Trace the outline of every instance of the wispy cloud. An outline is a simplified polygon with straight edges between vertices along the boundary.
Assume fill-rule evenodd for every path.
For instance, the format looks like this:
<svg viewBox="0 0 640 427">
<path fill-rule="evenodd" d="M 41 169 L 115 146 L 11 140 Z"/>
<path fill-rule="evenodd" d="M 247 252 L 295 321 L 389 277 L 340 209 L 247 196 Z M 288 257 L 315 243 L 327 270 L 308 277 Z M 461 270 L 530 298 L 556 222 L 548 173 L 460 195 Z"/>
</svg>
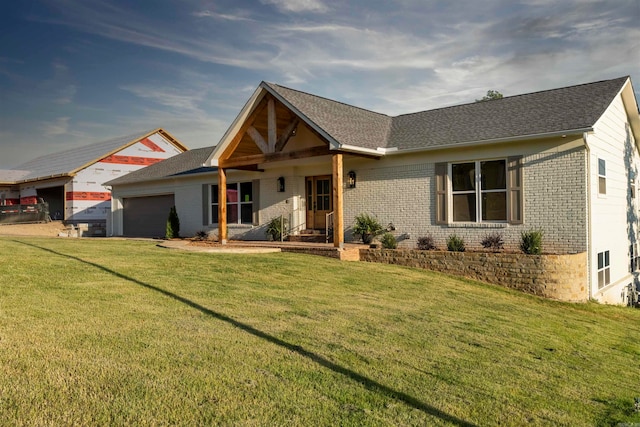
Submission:
<svg viewBox="0 0 640 427">
<path fill-rule="evenodd" d="M 47 136 L 57 136 L 64 135 L 69 133 L 69 123 L 71 119 L 70 117 L 61 117 L 49 122 L 43 123 L 42 128 L 43 133 Z"/>
<path fill-rule="evenodd" d="M 232 14 L 222 14 L 207 10 L 202 11 L 194 12 L 193 16 L 200 18 L 211 18 L 220 20 L 233 21 L 238 21 L 255 22 L 255 20 L 251 18 L 237 14 L 236 15 Z"/>
<path fill-rule="evenodd" d="M 328 7 L 320 0 L 259 0 L 264 4 L 271 4 L 276 6 L 281 11 L 298 13 L 305 12 L 312 12 L 323 13 L 328 11 Z"/>
</svg>

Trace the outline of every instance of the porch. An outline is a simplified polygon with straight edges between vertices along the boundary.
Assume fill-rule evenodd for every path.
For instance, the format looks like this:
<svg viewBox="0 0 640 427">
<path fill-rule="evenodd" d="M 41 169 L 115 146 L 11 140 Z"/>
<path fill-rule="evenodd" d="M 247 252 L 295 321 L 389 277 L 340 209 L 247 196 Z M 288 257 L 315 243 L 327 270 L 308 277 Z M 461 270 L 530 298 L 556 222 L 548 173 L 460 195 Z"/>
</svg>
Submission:
<svg viewBox="0 0 640 427">
<path fill-rule="evenodd" d="M 342 261 L 360 261 L 360 250 L 368 248 L 368 245 L 347 243 L 343 248 L 337 248 L 331 243 L 288 242 L 258 241 L 246 241 L 228 240 L 224 245 L 218 242 L 202 240 L 181 240 L 177 239 L 164 241 L 157 246 L 172 249 L 179 249 L 200 252 L 223 253 L 257 253 L 280 252 L 300 253 L 321 256 L 338 259 Z"/>
</svg>

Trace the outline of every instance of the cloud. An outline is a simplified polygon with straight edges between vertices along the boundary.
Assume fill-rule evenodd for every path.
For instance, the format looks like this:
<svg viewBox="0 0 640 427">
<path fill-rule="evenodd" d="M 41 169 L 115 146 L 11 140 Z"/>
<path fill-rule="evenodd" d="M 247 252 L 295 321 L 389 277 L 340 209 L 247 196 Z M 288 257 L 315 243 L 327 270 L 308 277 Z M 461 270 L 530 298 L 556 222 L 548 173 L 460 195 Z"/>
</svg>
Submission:
<svg viewBox="0 0 640 427">
<path fill-rule="evenodd" d="M 296 12 L 294 13 L 310 12 L 323 13 L 328 11 L 328 7 L 320 0 L 259 0 L 264 4 L 271 4 L 276 6 L 280 10 L 286 12 Z"/>
<path fill-rule="evenodd" d="M 207 10 L 196 12 L 192 15 L 199 18 L 212 18 L 221 20 L 232 21 L 240 21 L 255 22 L 255 20 L 246 16 L 229 14 L 223 14 L 214 12 Z"/>
<path fill-rule="evenodd" d="M 43 133 L 47 136 L 57 136 L 64 135 L 69 133 L 69 123 L 71 119 L 70 117 L 59 117 L 53 121 L 44 123 L 42 126 Z"/>
</svg>

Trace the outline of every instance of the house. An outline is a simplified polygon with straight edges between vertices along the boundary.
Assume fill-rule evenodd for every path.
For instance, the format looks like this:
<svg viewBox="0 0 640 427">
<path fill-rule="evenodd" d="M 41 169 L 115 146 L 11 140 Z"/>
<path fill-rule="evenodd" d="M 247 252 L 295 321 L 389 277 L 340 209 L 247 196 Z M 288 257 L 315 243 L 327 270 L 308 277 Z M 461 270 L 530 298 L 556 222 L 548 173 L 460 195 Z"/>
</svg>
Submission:
<svg viewBox="0 0 640 427">
<path fill-rule="evenodd" d="M 186 147 L 162 128 L 100 142 L 82 147 L 39 157 L 9 170 L 0 170 L 0 205 L 33 205 L 41 199 L 48 203 L 50 216 L 70 224 L 89 223 L 104 228 L 108 214 L 111 210 L 111 193 L 103 187 L 104 182 L 156 163 L 185 151 Z"/>
<path fill-rule="evenodd" d="M 638 182 L 640 117 L 630 77 L 602 81 L 391 117 L 271 83 L 261 83 L 217 145 L 198 153 L 198 159 L 163 173 L 162 168 L 194 153 L 184 155 L 107 183 L 113 186 L 112 235 L 126 235 L 125 222 L 142 203 L 132 203 L 135 199 L 171 194 L 180 217 L 182 234 L 193 234 L 201 230 L 214 230 L 223 244 L 228 239 L 265 239 L 265 224 L 282 215 L 288 220 L 292 235 L 309 230 L 330 230 L 336 248 L 357 238 L 351 234 L 354 217 L 362 212 L 374 215 L 385 225 L 391 222 L 402 247 L 415 247 L 417 237 L 431 234 L 441 248 L 452 233 L 464 239 L 468 248 L 479 248 L 484 235 L 496 232 L 502 234 L 506 249 L 517 251 L 522 233 L 536 228 L 544 232 L 544 251 L 553 254 L 583 254 L 588 271 L 584 298 L 622 304 L 638 277 Z"/>
</svg>

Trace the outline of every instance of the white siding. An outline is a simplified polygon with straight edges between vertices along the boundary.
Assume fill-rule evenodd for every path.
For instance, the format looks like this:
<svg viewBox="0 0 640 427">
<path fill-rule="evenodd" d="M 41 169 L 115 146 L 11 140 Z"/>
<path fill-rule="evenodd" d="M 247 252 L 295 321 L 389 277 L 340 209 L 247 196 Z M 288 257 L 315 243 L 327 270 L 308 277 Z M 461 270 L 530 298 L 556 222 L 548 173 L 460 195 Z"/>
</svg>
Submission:
<svg viewBox="0 0 640 427">
<path fill-rule="evenodd" d="M 113 156 L 122 156 L 117 160 L 102 159 L 77 173 L 70 183 L 65 186 L 65 217 L 66 221 L 85 222 L 100 222 L 105 221 L 111 209 L 111 196 L 109 190 L 104 187 L 103 183 L 127 174 L 153 163 L 173 156 L 182 152 L 157 132 L 148 137 L 149 143 L 138 142 L 117 152 Z"/>
<path fill-rule="evenodd" d="M 630 271 L 629 245 L 637 240 L 638 220 L 638 209 L 637 198 L 631 198 L 631 180 L 636 181 L 640 164 L 636 143 L 628 125 L 628 120 L 621 96 L 618 95 L 594 127 L 594 132 L 588 136 L 588 142 L 591 149 L 590 162 L 590 170 L 591 186 L 590 190 L 592 222 L 592 252 L 590 257 L 591 291 L 594 298 L 600 301 L 610 303 L 626 303 L 625 299 L 627 287 L 634 279 Z M 597 263 L 597 254 L 608 250 L 610 254 L 610 284 L 601 289 L 598 288 Z M 598 189 L 598 158 L 606 161 L 606 195 L 600 195 Z"/>
</svg>

